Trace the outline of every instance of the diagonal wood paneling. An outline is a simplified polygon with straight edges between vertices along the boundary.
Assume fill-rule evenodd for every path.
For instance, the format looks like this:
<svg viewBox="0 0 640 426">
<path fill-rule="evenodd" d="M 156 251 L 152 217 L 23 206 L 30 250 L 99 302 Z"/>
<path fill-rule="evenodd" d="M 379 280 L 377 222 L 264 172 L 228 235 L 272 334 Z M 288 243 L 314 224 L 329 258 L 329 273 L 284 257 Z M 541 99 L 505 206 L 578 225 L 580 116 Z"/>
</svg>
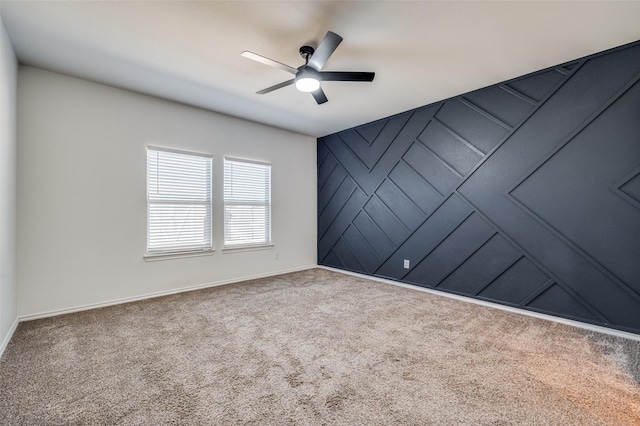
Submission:
<svg viewBox="0 0 640 426">
<path fill-rule="evenodd" d="M 318 263 L 629 331 L 640 333 L 640 42 L 549 69 L 318 139 Z M 403 268 L 404 260 L 410 260 L 410 269 Z"/>
</svg>

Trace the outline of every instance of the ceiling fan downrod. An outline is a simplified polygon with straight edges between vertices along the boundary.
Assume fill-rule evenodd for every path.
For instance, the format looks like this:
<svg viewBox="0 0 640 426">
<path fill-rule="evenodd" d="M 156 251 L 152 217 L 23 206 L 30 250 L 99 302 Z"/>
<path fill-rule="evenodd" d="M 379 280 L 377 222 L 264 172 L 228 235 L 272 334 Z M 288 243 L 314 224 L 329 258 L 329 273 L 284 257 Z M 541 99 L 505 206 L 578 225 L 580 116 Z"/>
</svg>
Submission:
<svg viewBox="0 0 640 426">
<path fill-rule="evenodd" d="M 300 47 L 299 52 L 302 57 L 305 61 L 305 65 L 307 65 L 310 57 L 312 56 L 315 51 L 314 47 L 308 46 L 304 46 Z"/>
</svg>

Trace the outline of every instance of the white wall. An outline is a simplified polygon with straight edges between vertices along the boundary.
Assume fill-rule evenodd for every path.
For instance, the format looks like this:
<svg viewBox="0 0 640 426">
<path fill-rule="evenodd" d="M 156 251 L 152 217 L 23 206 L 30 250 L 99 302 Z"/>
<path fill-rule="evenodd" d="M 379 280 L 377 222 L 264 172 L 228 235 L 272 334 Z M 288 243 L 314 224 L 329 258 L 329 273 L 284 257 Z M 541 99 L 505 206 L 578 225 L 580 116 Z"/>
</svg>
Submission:
<svg viewBox="0 0 640 426">
<path fill-rule="evenodd" d="M 3 23 L 0 18 L 0 356 L 4 350 L 17 319 L 16 300 L 16 152 L 16 118 L 17 60 Z"/>
<path fill-rule="evenodd" d="M 310 137 L 111 87 L 31 67 L 20 67 L 18 85 L 18 310 L 19 317 L 27 317 L 209 283 L 214 283 L 316 266 L 316 140 Z M 152 262 L 143 261 L 146 248 L 146 145 L 162 146 L 209 153 L 214 155 L 214 255 Z M 273 249 L 222 254 L 222 165 L 224 155 L 272 162 L 272 229 Z"/>
</svg>

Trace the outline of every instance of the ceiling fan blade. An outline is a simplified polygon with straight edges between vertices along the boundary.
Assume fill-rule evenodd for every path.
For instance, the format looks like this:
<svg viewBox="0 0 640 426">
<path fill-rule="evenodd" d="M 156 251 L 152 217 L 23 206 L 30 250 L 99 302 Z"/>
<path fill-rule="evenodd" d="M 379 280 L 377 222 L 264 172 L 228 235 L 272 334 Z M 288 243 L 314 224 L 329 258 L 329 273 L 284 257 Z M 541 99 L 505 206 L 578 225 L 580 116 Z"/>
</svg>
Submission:
<svg viewBox="0 0 640 426">
<path fill-rule="evenodd" d="M 267 88 L 257 92 L 255 93 L 259 94 L 265 94 L 273 91 L 290 85 L 295 83 L 295 79 L 291 79 L 286 81 Z"/>
<path fill-rule="evenodd" d="M 311 92 L 314 98 L 318 104 L 322 104 L 328 102 L 328 100 L 324 92 L 321 87 L 319 89 L 313 92 Z"/>
<path fill-rule="evenodd" d="M 261 63 L 270 66 L 289 72 L 295 75 L 298 71 L 297 69 L 273 60 L 254 53 L 249 51 L 245 51 L 240 54 L 244 57 Z"/>
<path fill-rule="evenodd" d="M 323 68 L 329 58 L 341 42 L 343 40 L 342 37 L 330 31 L 329 31 L 322 40 L 313 54 L 308 61 L 308 65 L 319 71 Z"/>
<path fill-rule="evenodd" d="M 370 82 L 374 79 L 375 73 L 373 72 L 336 72 L 331 71 L 327 72 L 319 72 L 318 76 L 321 81 L 355 81 Z"/>
</svg>

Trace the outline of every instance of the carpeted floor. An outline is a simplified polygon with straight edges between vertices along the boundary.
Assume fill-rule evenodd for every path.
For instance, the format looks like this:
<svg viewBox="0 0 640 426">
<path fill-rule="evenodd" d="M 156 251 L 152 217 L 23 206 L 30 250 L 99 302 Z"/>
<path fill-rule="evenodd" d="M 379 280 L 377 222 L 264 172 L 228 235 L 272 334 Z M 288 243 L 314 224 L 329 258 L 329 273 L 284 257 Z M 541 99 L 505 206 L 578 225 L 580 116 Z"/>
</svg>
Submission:
<svg viewBox="0 0 640 426">
<path fill-rule="evenodd" d="M 13 425 L 124 424 L 317 425 L 321 424 L 420 425 L 640 425 L 640 342 L 596 334 L 571 327 L 321 269 L 311 270 L 45 319 L 21 323 L 0 362 L 0 423 Z"/>
</svg>

